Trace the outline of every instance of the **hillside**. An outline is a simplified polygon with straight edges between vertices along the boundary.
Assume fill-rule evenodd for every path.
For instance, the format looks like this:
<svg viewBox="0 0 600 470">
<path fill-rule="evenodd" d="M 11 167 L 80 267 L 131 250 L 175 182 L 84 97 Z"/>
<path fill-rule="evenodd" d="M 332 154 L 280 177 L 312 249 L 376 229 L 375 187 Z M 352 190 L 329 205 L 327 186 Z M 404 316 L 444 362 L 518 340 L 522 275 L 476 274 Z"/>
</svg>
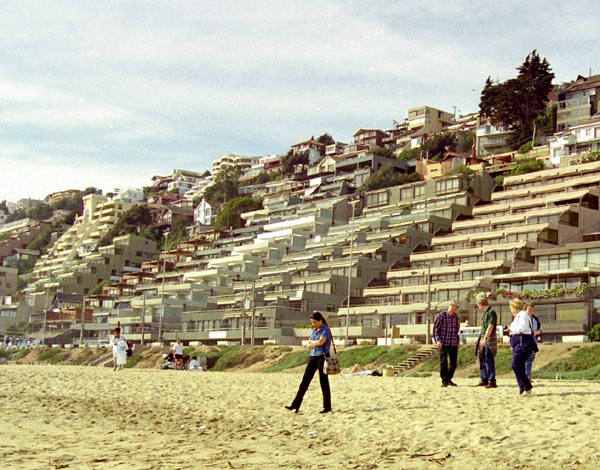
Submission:
<svg viewBox="0 0 600 470">
<path fill-rule="evenodd" d="M 223 348 L 211 347 L 187 348 L 186 353 L 193 355 L 206 356 L 209 370 L 218 371 L 228 371 L 261 372 L 268 371 L 301 372 L 306 359 L 306 349 L 299 347 L 261 346 L 259 347 L 229 347 Z M 594 369 L 600 369 L 600 345 L 596 343 L 584 343 L 582 344 L 543 344 L 534 364 L 534 374 L 552 377 L 557 374 L 565 378 L 597 378 L 598 372 Z M 9 363 L 24 364 L 45 363 L 59 365 L 87 365 L 101 358 L 111 359 L 110 352 L 105 349 L 59 349 L 35 348 L 27 350 L 0 351 L 0 359 Z M 414 352 L 417 346 L 407 349 L 401 346 L 390 348 L 369 346 L 365 347 L 356 346 L 342 350 L 339 355 L 343 369 L 347 372 L 355 363 L 359 363 L 367 368 L 380 369 L 387 364 L 396 364 Z M 168 348 L 152 348 L 148 347 L 137 351 L 129 361 L 128 367 L 158 369 L 164 362 L 162 354 L 168 352 Z M 471 345 L 465 345 L 461 350 L 456 377 L 469 378 L 478 376 L 478 366 Z M 498 376 L 511 376 L 510 363 L 510 349 L 502 346 L 497 357 Z M 437 373 L 437 356 L 409 371 L 408 375 L 418 375 L 429 376 Z"/>
</svg>

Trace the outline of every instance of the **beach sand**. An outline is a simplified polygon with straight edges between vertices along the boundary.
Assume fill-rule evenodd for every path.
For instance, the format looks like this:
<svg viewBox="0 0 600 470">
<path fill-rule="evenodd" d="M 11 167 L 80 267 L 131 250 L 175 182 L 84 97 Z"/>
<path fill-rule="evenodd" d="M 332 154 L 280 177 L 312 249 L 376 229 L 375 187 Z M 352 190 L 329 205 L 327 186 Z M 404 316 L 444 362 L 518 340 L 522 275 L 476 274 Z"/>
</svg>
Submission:
<svg viewBox="0 0 600 470">
<path fill-rule="evenodd" d="M 283 408 L 293 399 L 302 375 L 295 373 L 196 373 L 140 369 L 128 369 L 116 372 L 109 368 L 37 365 L 6 365 L 0 367 L 1 388 L 0 467 L 26 469 L 336 469 L 520 469 L 596 469 L 600 460 L 600 424 L 598 405 L 600 382 L 534 381 L 534 397 L 518 397 L 514 379 L 501 379 L 497 390 L 472 387 L 478 380 L 457 378 L 458 387 L 441 388 L 437 378 L 352 377 L 331 376 L 334 413 L 323 415 L 318 378 L 314 379 L 298 415 Z"/>
</svg>

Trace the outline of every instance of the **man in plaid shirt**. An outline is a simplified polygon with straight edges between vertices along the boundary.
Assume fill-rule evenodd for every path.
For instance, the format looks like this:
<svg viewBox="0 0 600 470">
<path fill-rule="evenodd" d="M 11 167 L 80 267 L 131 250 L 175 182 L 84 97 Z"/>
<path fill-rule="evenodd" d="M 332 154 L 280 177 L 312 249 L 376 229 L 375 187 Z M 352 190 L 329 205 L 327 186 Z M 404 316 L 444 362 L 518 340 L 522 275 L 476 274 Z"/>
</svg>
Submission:
<svg viewBox="0 0 600 470">
<path fill-rule="evenodd" d="M 460 322 L 457 313 L 458 305 L 453 303 L 445 310 L 439 313 L 434 322 L 433 329 L 433 336 L 439 350 L 440 372 L 440 376 L 442 380 L 442 387 L 453 386 L 457 386 L 452 380 L 457 365 L 457 361 L 459 342 L 459 336 Z"/>
</svg>

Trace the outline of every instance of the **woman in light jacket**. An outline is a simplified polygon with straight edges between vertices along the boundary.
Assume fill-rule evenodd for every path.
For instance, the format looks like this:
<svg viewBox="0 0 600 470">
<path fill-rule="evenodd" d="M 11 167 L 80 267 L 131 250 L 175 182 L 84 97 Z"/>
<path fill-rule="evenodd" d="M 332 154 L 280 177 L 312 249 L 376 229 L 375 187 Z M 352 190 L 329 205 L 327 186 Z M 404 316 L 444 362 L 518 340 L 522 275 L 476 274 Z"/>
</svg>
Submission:
<svg viewBox="0 0 600 470">
<path fill-rule="evenodd" d="M 331 331 L 327 324 L 326 320 L 320 312 L 315 311 L 310 317 L 310 321 L 313 329 L 308 341 L 309 359 L 300 385 L 296 395 L 290 406 L 285 406 L 286 409 L 293 410 L 298 413 L 304 396 L 313 378 L 316 371 L 318 370 L 321 389 L 323 397 L 323 408 L 319 413 L 328 413 L 332 411 L 331 404 L 331 396 L 328 375 L 324 373 L 324 368 L 325 358 L 329 357 L 332 338 Z"/>
<path fill-rule="evenodd" d="M 532 384 L 526 373 L 526 363 L 527 359 L 532 352 L 537 350 L 537 345 L 534 339 L 529 315 L 524 309 L 524 303 L 519 299 L 514 299 L 509 304 L 513 317 L 513 322 L 504 331 L 510 335 L 510 342 L 512 349 L 512 366 L 519 388 L 519 395 L 524 396 L 530 396 L 532 389 Z"/>
</svg>

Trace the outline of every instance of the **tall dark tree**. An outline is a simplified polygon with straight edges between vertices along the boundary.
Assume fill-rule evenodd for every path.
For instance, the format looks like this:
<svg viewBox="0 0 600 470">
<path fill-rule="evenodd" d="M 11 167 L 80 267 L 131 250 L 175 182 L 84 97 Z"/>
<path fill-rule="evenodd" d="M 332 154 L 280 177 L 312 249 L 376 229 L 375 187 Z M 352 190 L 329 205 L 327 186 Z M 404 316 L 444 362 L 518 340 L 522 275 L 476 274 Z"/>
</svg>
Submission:
<svg viewBox="0 0 600 470">
<path fill-rule="evenodd" d="M 405 174 L 397 172 L 390 164 L 384 165 L 372 174 L 363 184 L 360 188 L 360 191 L 363 192 L 396 186 L 418 181 L 420 180 L 420 176 L 416 173 Z"/>
<path fill-rule="evenodd" d="M 214 225 L 214 229 L 228 230 L 230 228 L 243 228 L 245 221 L 240 217 L 241 213 L 262 209 L 262 202 L 259 198 L 245 197 L 240 197 L 232 200 L 225 204 L 218 215 Z"/>
<path fill-rule="evenodd" d="M 240 168 L 229 166 L 221 169 L 216 175 L 214 184 L 207 188 L 204 193 L 204 198 L 209 201 L 218 202 L 226 202 L 231 200 L 236 197 L 239 184 Z"/>
<path fill-rule="evenodd" d="M 317 141 L 322 144 L 326 145 L 330 145 L 335 144 L 335 141 L 331 135 L 327 133 L 324 134 L 318 137 Z"/>
<path fill-rule="evenodd" d="M 503 83 L 494 84 L 488 76 L 481 95 L 480 106 L 481 115 L 489 119 L 493 124 L 498 125 L 502 124 L 510 126 L 513 130 L 512 143 L 517 144 L 532 135 L 534 123 L 538 116 L 544 113 L 548 102 L 548 94 L 553 90 L 552 82 L 554 75 L 547 60 L 540 57 L 537 51 L 533 50 L 526 58 L 523 64 L 517 68 L 519 73 L 516 78 L 510 79 Z"/>
<path fill-rule="evenodd" d="M 290 150 L 283 160 L 282 165 L 282 173 L 285 175 L 291 175 L 308 166 L 309 164 L 309 155 L 308 151 L 306 151 L 295 153 L 291 150 Z"/>
<path fill-rule="evenodd" d="M 142 235 L 146 235 L 145 229 L 153 224 L 152 214 L 148 206 L 144 204 L 136 204 L 121 216 L 117 222 L 102 238 L 99 242 L 99 246 L 105 246 L 111 244 L 113 239 L 118 236 L 134 233 Z"/>
<path fill-rule="evenodd" d="M 452 133 L 440 133 L 426 140 L 421 147 L 423 154 L 427 155 L 429 159 L 439 161 L 447 151 L 455 151 L 457 146 L 457 139 Z"/>
</svg>

